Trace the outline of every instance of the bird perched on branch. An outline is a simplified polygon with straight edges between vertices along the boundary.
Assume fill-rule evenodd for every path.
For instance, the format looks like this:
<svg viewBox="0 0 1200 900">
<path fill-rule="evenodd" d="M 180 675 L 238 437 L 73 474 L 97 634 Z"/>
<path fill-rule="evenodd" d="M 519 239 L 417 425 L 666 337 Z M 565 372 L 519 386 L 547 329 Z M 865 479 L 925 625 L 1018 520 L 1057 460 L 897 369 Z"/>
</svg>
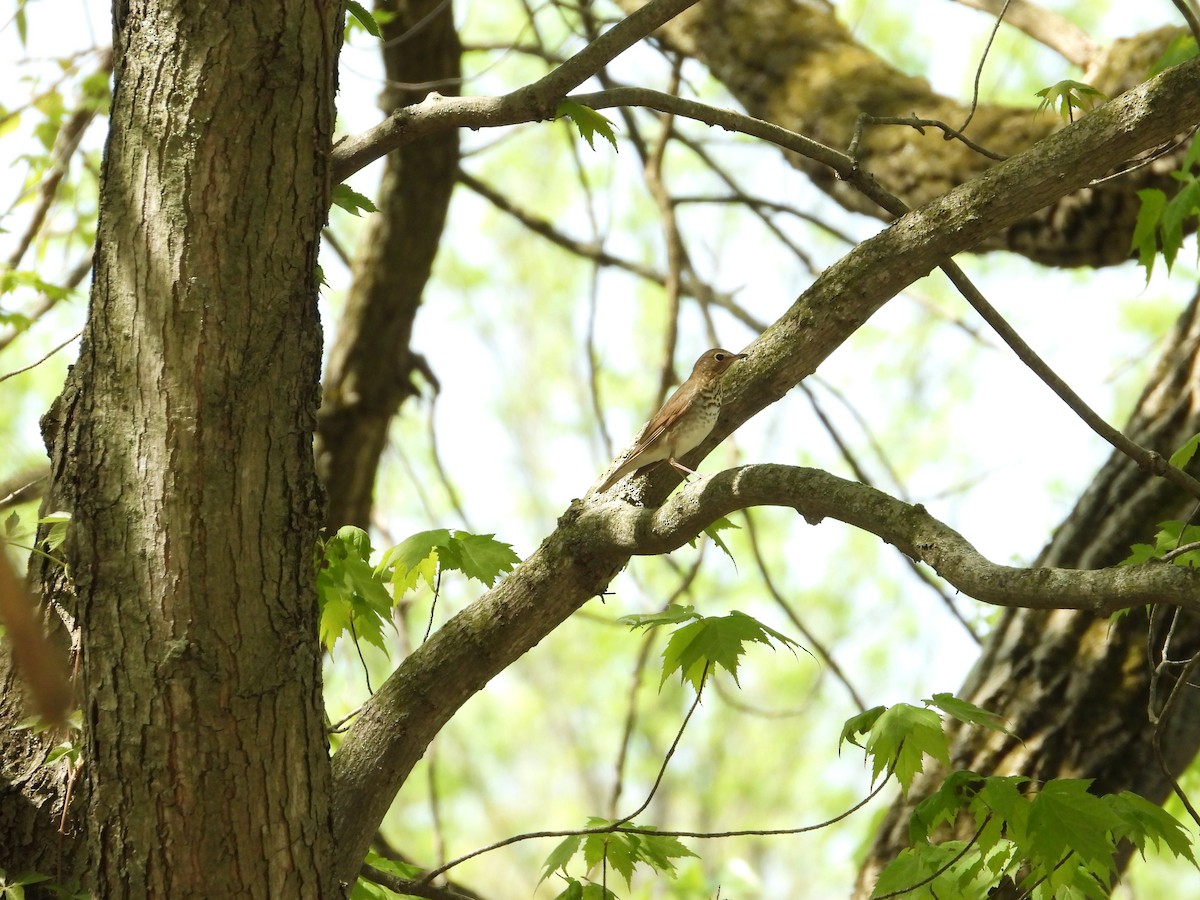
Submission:
<svg viewBox="0 0 1200 900">
<path fill-rule="evenodd" d="M 746 356 L 718 348 L 709 350 L 699 357 L 690 375 L 645 426 L 617 469 L 603 481 L 596 492 L 605 492 L 626 475 L 664 460 L 685 475 L 698 473 L 679 462 L 679 458 L 698 446 L 710 433 L 717 419 L 722 402 L 721 377 L 732 364 Z"/>
</svg>

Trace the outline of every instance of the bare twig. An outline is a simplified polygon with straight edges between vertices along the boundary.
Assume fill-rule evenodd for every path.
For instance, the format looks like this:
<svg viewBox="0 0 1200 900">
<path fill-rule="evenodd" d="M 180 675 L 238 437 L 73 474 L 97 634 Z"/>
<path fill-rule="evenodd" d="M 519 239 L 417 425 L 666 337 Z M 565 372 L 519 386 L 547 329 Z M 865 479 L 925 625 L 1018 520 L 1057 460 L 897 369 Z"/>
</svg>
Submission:
<svg viewBox="0 0 1200 900">
<path fill-rule="evenodd" d="M 45 362 L 52 356 L 80 337 L 83 330 L 77 332 L 70 337 L 53 348 L 36 361 L 16 370 L 0 375 L 0 383 L 21 374 L 30 371 Z"/>
<path fill-rule="evenodd" d="M 852 139 L 847 151 L 850 156 L 857 158 L 857 151 L 865 125 L 895 125 L 912 127 L 923 135 L 926 127 L 938 128 L 944 132 L 946 140 L 954 139 L 961 142 L 970 149 L 987 158 L 997 161 L 1003 161 L 1009 158 L 1005 155 L 991 151 L 966 136 L 960 129 L 956 129 L 939 120 L 924 118 L 915 115 L 907 117 L 895 116 L 873 116 L 862 112 L 856 120 Z"/>
</svg>

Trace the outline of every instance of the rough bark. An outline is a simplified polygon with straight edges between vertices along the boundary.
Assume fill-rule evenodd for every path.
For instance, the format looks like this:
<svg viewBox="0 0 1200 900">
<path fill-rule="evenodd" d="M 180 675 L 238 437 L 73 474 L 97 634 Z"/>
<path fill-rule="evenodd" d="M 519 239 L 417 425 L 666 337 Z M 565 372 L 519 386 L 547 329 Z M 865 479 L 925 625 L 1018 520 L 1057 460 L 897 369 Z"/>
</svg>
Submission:
<svg viewBox="0 0 1200 900">
<path fill-rule="evenodd" d="M 392 419 L 405 399 L 416 393 L 413 377 L 425 364 L 410 345 L 413 324 L 441 237 L 459 160 L 457 130 L 448 130 L 388 154 L 376 204 L 379 211 L 369 216 L 354 264 L 354 278 L 330 353 L 318 434 L 318 467 L 329 496 L 327 524 L 331 530 L 346 524 L 369 527 L 376 471 Z M 415 0 L 382 6 L 397 15 L 383 26 L 383 55 L 389 86 L 380 98 L 384 113 L 421 99 L 432 89 L 447 96 L 458 92 L 460 46 L 454 27 L 452 5 L 438 0 Z"/>
<path fill-rule="evenodd" d="M 1200 748 L 1200 699 L 1190 690 L 1162 728 L 1161 743 L 1165 766 L 1160 765 L 1153 744 L 1154 729 L 1148 713 L 1158 638 L 1148 639 L 1146 616 L 1133 613 L 1114 626 L 1108 619 L 1073 611 L 1007 610 L 986 642 L 981 656 L 958 695 L 1003 716 L 1016 737 L 970 728 L 952 727 L 952 767 L 991 775 L 1023 774 L 1038 780 L 1053 778 L 1093 778 L 1096 792 L 1132 791 L 1159 803 L 1171 792 L 1171 779 L 1190 763 Z M 1162 481 L 1145 476 L 1127 457 L 1112 455 L 1034 564 L 1093 570 L 1114 564 L 1128 555 L 1131 543 L 1151 541 L 1159 521 L 1188 518 L 1196 504 Z M 1200 294 L 1181 317 L 1125 431 L 1144 445 L 1168 454 L 1200 430 Z M 866 897 L 885 864 L 907 845 L 908 820 L 914 807 L 938 786 L 947 773 L 935 764 L 891 810 L 881 827 L 860 873 L 857 896 Z M 1200 650 L 1200 616 L 1193 613 L 1178 617 L 1169 655 L 1180 660 Z M 1159 683 L 1155 688 L 1160 694 L 1172 685 Z"/>
<path fill-rule="evenodd" d="M 970 104 L 934 93 L 925 79 L 900 72 L 854 39 L 826 0 L 712 0 L 696 6 L 659 31 L 671 48 L 702 61 L 749 113 L 841 150 L 850 145 L 859 115 L 928 118 L 960 129 L 970 113 Z M 1138 205 L 1136 191 L 1151 186 L 1174 192 L 1169 172 L 1178 165 L 1178 152 L 1136 169 L 1128 175 L 1066 196 L 992 236 L 975 251 L 1007 249 L 1049 266 L 1107 266 L 1127 260 Z M 936 127 L 922 133 L 908 126 L 867 126 L 857 154 L 864 168 L 911 206 L 917 206 L 974 177 L 996 163 L 957 141 L 947 141 Z M 1011 156 L 1063 126 L 1054 113 L 980 103 L 964 134 L 995 153 Z M 1146 78 L 1148 69 L 1179 29 L 1167 28 L 1115 42 L 1095 59 L 1083 79 L 1113 97 Z M 826 168 L 796 155 L 788 158 L 819 187 L 850 209 L 887 219 L 887 215 Z M 643 6 L 643 0 L 620 0 L 626 10 Z"/>
<path fill-rule="evenodd" d="M 74 614 L 81 632 L 80 690 L 84 721 L 83 788 L 71 805 L 70 822 L 86 834 L 90 854 L 83 880 L 98 897 L 335 896 L 329 812 L 330 779 L 323 716 L 312 550 L 320 522 L 321 500 L 312 457 L 321 338 L 316 302 L 315 261 L 329 194 L 328 170 L 341 4 L 322 0 L 271 7 L 235 2 L 202 5 L 132 4 L 115 9 L 115 88 L 102 179 L 94 284 L 78 362 L 44 424 L 53 476 L 50 504 L 74 515 L 65 549 L 75 596 L 57 592 L 61 580 L 43 567 L 40 587 Z"/>
</svg>

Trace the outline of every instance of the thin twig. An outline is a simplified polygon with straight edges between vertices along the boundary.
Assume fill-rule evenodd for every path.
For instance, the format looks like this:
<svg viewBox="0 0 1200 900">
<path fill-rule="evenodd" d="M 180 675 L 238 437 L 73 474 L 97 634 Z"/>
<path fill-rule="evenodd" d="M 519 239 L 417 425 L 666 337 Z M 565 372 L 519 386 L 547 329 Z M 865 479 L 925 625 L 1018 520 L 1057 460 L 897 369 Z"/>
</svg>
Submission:
<svg viewBox="0 0 1200 900">
<path fill-rule="evenodd" d="M 812 825 L 778 829 L 746 829 L 715 832 L 703 832 L 655 829 L 655 836 L 680 837 L 699 839 L 714 839 L 750 836 L 764 837 L 803 834 L 823 829 L 843 821 L 873 800 L 889 784 L 894 773 L 894 762 L 880 781 L 864 798 L 834 817 Z M 423 876 L 422 883 L 427 883 L 433 878 L 473 858 L 516 843 L 543 838 L 557 838 L 611 833 L 646 834 L 641 829 L 609 825 L 585 829 L 531 832 L 515 835 L 470 852 Z"/>
<path fill-rule="evenodd" d="M 853 136 L 847 152 L 853 157 L 857 158 L 857 151 L 865 125 L 895 125 L 912 127 L 923 135 L 926 127 L 938 128 L 944 132 L 946 140 L 956 139 L 978 154 L 995 161 L 1006 161 L 1008 156 L 990 150 L 968 137 L 960 130 L 938 120 L 919 117 L 915 115 L 906 117 L 898 116 L 875 116 L 861 113 L 856 120 Z"/>
<path fill-rule="evenodd" d="M 979 90 L 982 72 L 993 42 L 1010 4 L 1012 0 L 1004 0 L 1004 4 L 997 16 L 993 27 L 980 58 L 974 77 L 972 98 L 970 107 L 965 120 L 958 130 L 964 131 L 972 119 L 977 109 L 979 97 Z"/>
<path fill-rule="evenodd" d="M 36 361 L 26 366 L 0 376 L 0 382 L 4 381 L 33 369 L 45 362 L 51 357 L 81 336 L 82 329 L 52 349 Z"/>
</svg>

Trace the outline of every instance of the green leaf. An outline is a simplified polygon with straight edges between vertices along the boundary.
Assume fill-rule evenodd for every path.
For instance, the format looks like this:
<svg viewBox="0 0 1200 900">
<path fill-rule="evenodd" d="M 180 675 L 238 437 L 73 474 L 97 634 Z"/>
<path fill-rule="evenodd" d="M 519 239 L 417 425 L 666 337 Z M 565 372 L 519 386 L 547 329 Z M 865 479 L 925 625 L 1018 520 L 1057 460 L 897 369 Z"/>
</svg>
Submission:
<svg viewBox="0 0 1200 900">
<path fill-rule="evenodd" d="M 457 568 L 468 577 L 482 582 L 491 588 L 502 573 L 510 572 L 521 559 L 512 551 L 512 545 L 495 540 L 495 534 L 478 535 L 463 531 L 455 531 L 451 539 L 457 550 L 457 565 L 449 566 L 443 558 L 443 565 L 448 568 Z"/>
<path fill-rule="evenodd" d="M 43 542 L 48 551 L 52 553 L 60 547 L 65 541 L 71 517 L 71 513 L 64 511 L 58 511 L 38 519 L 38 523 L 51 526 Z"/>
<path fill-rule="evenodd" d="M 962 809 L 977 795 L 984 782 L 982 777 L 971 771 L 959 770 L 950 774 L 938 789 L 918 804 L 910 819 L 909 826 L 910 841 L 914 844 L 928 840 L 932 832 L 942 823 L 953 823 Z"/>
<path fill-rule="evenodd" d="M 576 125 L 582 138 L 587 142 L 590 148 L 594 149 L 594 136 L 598 133 L 610 143 L 614 150 L 618 150 L 613 123 L 601 114 L 590 108 L 569 100 L 562 100 L 556 108 L 555 118 L 570 118 Z"/>
<path fill-rule="evenodd" d="M 377 567 L 377 571 L 381 572 L 392 566 L 402 567 L 405 572 L 414 569 L 441 547 L 450 542 L 450 531 L 446 529 L 435 529 L 416 533 L 385 551 Z"/>
<path fill-rule="evenodd" d="M 622 876 L 628 886 L 631 882 L 634 870 L 638 864 L 644 864 L 660 874 L 673 875 L 675 871 L 674 859 L 697 856 L 674 837 L 657 834 L 653 827 L 622 824 L 621 828 L 629 831 L 593 833 L 582 836 L 584 866 L 590 870 L 602 862 Z M 586 827 L 592 829 L 613 826 L 612 821 L 591 816 Z M 551 854 L 558 859 L 565 851 L 565 841 Z"/>
<path fill-rule="evenodd" d="M 1137 216 L 1130 249 L 1137 251 L 1139 265 L 1146 269 L 1146 281 L 1149 282 L 1158 250 L 1157 232 L 1162 213 L 1166 205 L 1166 194 L 1158 189 L 1145 189 L 1137 192 L 1141 202 Z"/>
<path fill-rule="evenodd" d="M 872 780 L 876 779 L 885 769 L 894 764 L 894 771 L 903 791 L 907 792 L 915 775 L 923 770 L 923 756 L 928 755 L 949 767 L 948 741 L 944 733 L 940 717 L 932 711 L 901 703 L 891 706 L 881 714 L 871 728 L 865 746 L 865 751 L 872 759 Z"/>
<path fill-rule="evenodd" d="M 704 529 L 703 533 L 709 537 L 717 547 L 723 551 L 734 563 L 736 568 L 736 562 L 731 551 L 720 536 L 719 531 L 730 529 L 739 529 L 741 528 L 726 517 L 721 517 Z M 698 537 L 688 542 L 691 547 L 697 547 Z"/>
<path fill-rule="evenodd" d="M 964 723 L 983 726 L 992 730 L 1014 736 L 1012 732 L 1005 726 L 1003 717 L 997 714 L 955 697 L 948 693 L 937 693 L 930 699 L 924 701 L 927 706 L 933 706 Z"/>
<path fill-rule="evenodd" d="M 1034 93 L 1042 99 L 1036 112 L 1040 112 L 1049 107 L 1057 107 L 1060 117 L 1065 121 L 1074 121 L 1074 113 L 1077 108 L 1088 111 L 1107 101 L 1108 97 L 1102 92 L 1087 84 L 1068 79 L 1066 79 Z"/>
<path fill-rule="evenodd" d="M 551 852 L 546 858 L 543 864 L 543 872 L 538 883 L 543 882 L 555 872 L 561 870 L 565 873 L 565 867 L 578 850 L 582 839 L 582 835 L 570 835 L 563 839 Z"/>
<path fill-rule="evenodd" d="M 869 734 L 871 729 L 882 714 L 886 711 L 887 707 L 880 705 L 867 710 L 848 719 L 844 725 L 838 743 L 838 750 L 840 754 L 841 744 L 848 742 L 865 750 L 865 745 L 859 742 L 858 738 Z"/>
<path fill-rule="evenodd" d="M 457 570 L 491 588 L 501 574 L 509 572 L 521 560 L 512 550 L 511 545 L 495 540 L 494 534 L 478 535 L 468 532 L 437 529 L 415 534 L 385 552 L 377 568 L 381 572 L 394 565 L 398 569 L 393 578 L 394 582 L 414 587 L 417 580 L 413 570 L 420 570 L 432 586 L 433 582 L 429 574 L 430 556 L 436 553 L 436 560 L 443 570 Z"/>
<path fill-rule="evenodd" d="M 673 633 L 663 653 L 664 662 L 660 686 L 677 669 L 683 681 L 688 682 L 698 691 L 706 673 L 719 667 L 724 668 L 738 684 L 737 670 L 741 656 L 746 652 L 747 644 L 754 642 L 772 646 L 776 641 L 788 646 L 798 646 L 796 642 L 741 612 L 735 611 L 724 617 L 707 617 L 680 628 Z"/>
<path fill-rule="evenodd" d="M 355 0 L 347 0 L 347 11 L 368 33 L 377 38 L 381 37 L 381 31 L 378 23 L 373 15 L 363 6 Z"/>
<path fill-rule="evenodd" d="M 1055 779 L 1045 783 L 1032 802 L 1029 815 L 1030 858 L 1049 869 L 1055 866 L 1068 851 L 1074 851 L 1089 869 L 1105 876 L 1115 869 L 1115 845 L 1110 833 L 1120 827 L 1122 822 L 1103 799 L 1088 792 L 1091 779 Z"/>
<path fill-rule="evenodd" d="M 1169 459 L 1170 465 L 1182 469 L 1191 461 L 1200 445 L 1200 432 L 1193 436 L 1171 455 Z"/>
<path fill-rule="evenodd" d="M 342 635 L 350 631 L 358 638 L 385 650 L 382 627 L 389 622 L 394 602 L 383 578 L 370 562 L 371 548 L 368 536 L 363 530 L 352 526 L 345 526 L 325 543 L 322 564 L 317 576 L 317 583 L 320 618 L 319 634 L 322 642 L 330 651 Z"/>
<path fill-rule="evenodd" d="M 369 212 L 378 212 L 377 208 L 370 199 L 352 189 L 344 183 L 334 187 L 331 200 L 333 204 L 356 216 L 360 216 L 360 209 Z"/>
<path fill-rule="evenodd" d="M 1188 219 L 1200 216 L 1200 180 L 1192 176 L 1183 176 L 1178 173 L 1172 173 L 1179 180 L 1183 181 L 1184 185 L 1168 203 L 1163 210 L 1160 222 L 1160 230 L 1164 259 L 1170 272 L 1184 238 L 1184 226 Z"/>
<path fill-rule="evenodd" d="M 368 850 L 364 862 L 377 869 L 400 878 L 409 879 L 417 878 L 422 874 L 423 870 L 420 866 L 385 857 L 372 850 Z"/>
<path fill-rule="evenodd" d="M 1182 824 L 1163 808 L 1133 793 L 1127 791 L 1112 795 L 1107 795 L 1103 798 L 1121 823 L 1114 830 L 1114 838 L 1128 840 L 1135 845 L 1144 858 L 1147 845 L 1151 843 L 1160 848 L 1164 847 L 1176 857 L 1185 859 L 1200 868 L 1194 853 L 1191 836 Z"/>
</svg>

